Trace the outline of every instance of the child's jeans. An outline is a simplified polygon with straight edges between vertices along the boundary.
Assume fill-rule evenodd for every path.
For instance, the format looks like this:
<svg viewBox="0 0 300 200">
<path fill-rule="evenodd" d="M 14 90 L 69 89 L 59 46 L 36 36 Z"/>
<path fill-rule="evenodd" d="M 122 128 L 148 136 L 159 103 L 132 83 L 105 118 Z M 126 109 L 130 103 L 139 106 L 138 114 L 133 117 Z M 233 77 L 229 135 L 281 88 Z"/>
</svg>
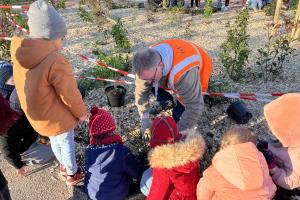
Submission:
<svg viewBox="0 0 300 200">
<path fill-rule="evenodd" d="M 78 168 L 76 163 L 75 154 L 74 132 L 74 131 L 75 130 L 71 130 L 69 131 L 56 136 L 53 136 L 49 137 L 51 142 L 51 145 L 53 152 L 59 163 L 65 166 L 68 175 L 74 175 L 77 171 Z"/>
<path fill-rule="evenodd" d="M 149 194 L 152 183 L 152 172 L 151 168 L 147 168 L 149 169 L 145 170 L 142 176 L 140 183 L 140 191 L 146 196 L 150 195 Z"/>
<path fill-rule="evenodd" d="M 263 4 L 262 0 L 251 0 L 253 1 L 249 1 L 251 2 L 250 5 L 253 10 L 257 10 L 257 9 L 261 10 L 263 5 Z"/>
<path fill-rule="evenodd" d="M 162 107 L 164 107 L 165 103 L 169 100 L 173 102 L 174 101 L 173 97 L 170 93 L 163 89 L 160 88 L 158 89 L 157 100 Z M 172 116 L 175 122 L 177 123 L 180 119 L 181 116 L 185 110 L 185 107 L 178 101 L 177 101 L 175 106 L 173 107 Z M 152 88 L 152 93 L 154 93 L 154 88 Z"/>
</svg>

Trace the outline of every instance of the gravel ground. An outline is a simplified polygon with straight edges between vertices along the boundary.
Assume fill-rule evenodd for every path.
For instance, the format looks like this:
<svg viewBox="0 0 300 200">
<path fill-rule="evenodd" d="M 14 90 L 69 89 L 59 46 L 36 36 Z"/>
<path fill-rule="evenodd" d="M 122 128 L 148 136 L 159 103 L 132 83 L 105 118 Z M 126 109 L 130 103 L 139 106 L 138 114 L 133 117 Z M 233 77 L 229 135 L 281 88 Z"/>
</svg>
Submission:
<svg viewBox="0 0 300 200">
<path fill-rule="evenodd" d="M 171 38 L 182 38 L 190 40 L 202 47 L 212 56 L 214 65 L 213 79 L 223 74 L 223 70 L 218 60 L 218 54 L 220 50 L 220 46 L 226 38 L 226 31 L 228 28 L 228 22 L 232 22 L 236 14 L 234 9 L 225 12 L 215 13 L 211 18 L 206 19 L 201 15 L 192 16 L 188 14 L 179 14 L 173 15 L 167 12 L 160 12 L 152 14 L 143 9 L 131 8 L 125 9 L 112 10 L 112 18 L 115 19 L 121 16 L 122 21 L 128 30 L 129 39 L 132 45 L 133 52 L 142 47 L 147 46 L 164 39 Z M 138 155 L 140 159 L 145 160 L 145 156 L 147 151 L 147 146 L 139 137 L 139 118 L 136 107 L 134 105 L 134 86 L 125 86 L 127 90 L 126 99 L 126 105 L 120 108 L 112 108 L 107 105 L 107 100 L 103 88 L 94 89 L 87 92 L 86 98 L 84 100 L 89 111 L 92 106 L 103 107 L 110 111 L 117 123 L 118 132 L 123 136 L 126 145 L 130 147 L 134 154 Z M 103 30 L 111 28 L 112 23 L 108 23 L 101 27 L 102 31 L 99 31 L 96 26 L 90 23 L 83 22 L 77 14 L 77 8 L 78 6 L 76 1 L 68 1 L 66 10 L 60 11 L 66 20 L 68 28 L 68 34 L 65 42 L 66 50 L 65 54 L 74 68 L 75 74 L 79 75 L 83 70 L 94 67 L 92 64 L 83 61 L 69 52 L 73 52 L 91 55 L 94 44 L 96 40 L 103 40 Z M 54 185 L 59 188 L 51 190 L 51 181 L 55 181 L 52 174 L 54 170 L 52 166 L 50 172 L 43 173 L 31 176 L 38 179 L 32 178 L 35 186 L 33 186 L 24 181 L 19 181 L 14 177 L 12 169 L 8 169 L 7 164 L 0 162 L 1 168 L 8 177 L 12 190 L 13 199 L 66 199 L 70 197 L 68 190 L 61 181 Z M 206 104 L 203 114 L 200 118 L 198 124 L 198 129 L 205 139 L 207 144 L 206 152 L 201 162 L 201 171 L 205 169 L 210 163 L 213 155 L 218 149 L 219 141 L 223 132 L 235 123 L 226 115 L 226 110 L 230 103 L 216 105 L 210 107 Z M 247 78 L 241 83 L 229 82 L 233 92 L 285 92 L 300 91 L 300 74 L 299 70 L 300 64 L 300 56 L 295 56 L 290 63 L 285 65 L 284 79 L 266 84 L 262 80 Z M 265 16 L 264 12 L 251 12 L 248 30 L 250 37 L 249 45 L 252 51 L 248 68 L 249 72 L 255 69 L 254 62 L 256 55 L 255 51 L 266 43 L 267 39 L 267 35 L 266 24 L 270 23 L 270 18 Z M 247 101 L 243 101 L 253 116 L 246 126 L 252 129 L 260 139 L 268 138 L 267 134 L 268 130 L 262 113 L 263 103 Z M 83 162 L 84 149 L 88 141 L 87 122 L 80 125 L 76 130 L 77 156 L 81 163 Z M 101 46 L 104 51 L 109 52 L 113 51 L 114 46 L 111 40 L 109 44 Z M 27 193 L 33 193 L 33 196 L 26 197 Z M 37 185 L 42 185 L 36 190 Z M 164 114 L 170 114 L 169 110 Z M 49 184 L 49 191 L 46 189 Z M 191 28 L 187 28 L 189 23 Z M 299 48 L 296 53 L 300 53 Z M 152 97 L 151 101 L 155 101 Z M 39 193 L 43 193 L 42 197 Z"/>
<path fill-rule="evenodd" d="M 218 56 L 222 42 L 226 39 L 226 31 L 229 27 L 227 22 L 233 22 L 236 15 L 235 8 L 225 12 L 215 13 L 211 18 L 207 19 L 200 15 L 192 16 L 189 14 L 173 14 L 166 12 L 158 12 L 153 15 L 144 9 L 130 8 L 113 10 L 111 15 L 113 19 L 121 18 L 125 26 L 128 30 L 128 35 L 134 52 L 139 48 L 147 46 L 164 39 L 171 38 L 182 38 L 190 40 L 202 47 L 212 56 L 214 65 L 213 78 L 216 78 L 224 73 L 219 61 Z M 92 105 L 103 107 L 111 112 L 118 125 L 118 130 L 127 142 L 126 143 L 132 150 L 136 154 L 146 151 L 146 145 L 139 138 L 139 119 L 137 111 L 134 105 L 134 86 L 125 86 L 127 90 L 126 99 L 126 105 L 120 108 L 110 108 L 107 104 L 107 100 L 103 88 L 96 89 L 89 91 L 85 101 L 89 110 Z M 201 163 L 202 169 L 205 169 L 210 163 L 211 158 L 218 148 L 219 141 L 223 132 L 235 123 L 226 115 L 226 110 L 229 105 L 228 103 L 210 107 L 206 105 L 204 113 L 199 120 L 198 127 L 199 131 L 203 134 L 207 142 L 207 151 Z M 76 13 L 76 4 L 61 12 L 67 20 L 69 31 L 66 43 L 66 49 L 70 51 L 90 55 L 96 40 L 103 40 L 103 31 L 98 31 L 96 26 L 90 23 L 83 22 Z M 300 75 L 299 71 L 300 63 L 300 56 L 296 56 L 291 60 L 290 64 L 285 64 L 284 81 L 281 80 L 265 84 L 262 80 L 250 78 L 245 78 L 243 83 L 238 83 L 230 82 L 230 86 L 233 92 L 284 92 L 299 91 Z M 249 46 L 252 51 L 250 57 L 247 70 L 252 71 L 256 68 L 253 64 L 256 56 L 256 50 L 266 44 L 268 32 L 266 27 L 271 21 L 271 17 L 266 17 L 263 12 L 251 12 L 248 28 L 248 34 L 250 35 Z M 252 129 L 262 139 L 267 137 L 267 129 L 264 118 L 262 114 L 262 109 L 265 103 L 247 101 L 243 101 L 253 116 L 246 126 Z M 65 53 L 74 67 L 75 73 L 79 74 L 85 69 L 93 67 L 90 63 L 81 61 L 73 55 Z M 83 124 L 77 129 L 78 133 L 79 154 L 82 155 L 83 145 L 82 140 L 88 141 L 87 134 L 87 124 Z M 108 52 L 113 51 L 114 46 L 112 40 L 109 44 L 101 46 L 102 50 Z M 109 29 L 113 23 L 106 23 L 101 30 Z M 191 24 L 190 28 L 186 28 L 188 23 Z M 190 29 L 188 35 L 186 29 Z"/>
</svg>

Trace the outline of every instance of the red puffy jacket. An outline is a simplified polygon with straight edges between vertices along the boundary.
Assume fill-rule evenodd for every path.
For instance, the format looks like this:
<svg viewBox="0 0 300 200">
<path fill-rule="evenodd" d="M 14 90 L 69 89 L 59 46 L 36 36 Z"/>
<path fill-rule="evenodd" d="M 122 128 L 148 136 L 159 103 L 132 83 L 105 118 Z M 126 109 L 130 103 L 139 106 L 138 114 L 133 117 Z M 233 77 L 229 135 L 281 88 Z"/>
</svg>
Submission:
<svg viewBox="0 0 300 200">
<path fill-rule="evenodd" d="M 150 165 L 152 169 L 153 177 L 152 183 L 149 194 L 146 200 L 196 200 L 196 190 L 197 184 L 199 180 L 199 161 L 202 157 L 205 146 L 204 140 L 199 133 L 192 131 L 186 136 L 185 140 L 178 142 L 174 144 L 168 144 L 156 147 L 150 151 L 149 157 Z"/>
</svg>

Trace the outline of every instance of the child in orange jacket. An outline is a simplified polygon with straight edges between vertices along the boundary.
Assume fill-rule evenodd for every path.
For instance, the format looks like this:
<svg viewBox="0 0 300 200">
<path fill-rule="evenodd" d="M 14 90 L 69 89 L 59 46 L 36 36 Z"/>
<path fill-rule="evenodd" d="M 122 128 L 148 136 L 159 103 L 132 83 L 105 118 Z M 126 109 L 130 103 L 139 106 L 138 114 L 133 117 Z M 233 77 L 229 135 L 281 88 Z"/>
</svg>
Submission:
<svg viewBox="0 0 300 200">
<path fill-rule="evenodd" d="M 86 109 L 80 93 L 70 65 L 65 57 L 59 53 L 63 43 L 63 39 L 67 33 L 67 28 L 64 20 L 55 9 L 44 0 L 37 0 L 30 5 L 28 12 L 28 24 L 30 32 L 30 38 L 13 37 L 11 43 L 11 59 L 13 63 L 13 78 L 22 109 L 33 128 L 40 134 L 50 138 L 52 150 L 60 164 L 60 174 L 66 175 L 66 185 L 74 185 L 83 180 L 83 170 L 76 165 L 75 154 L 74 129 L 79 121 L 85 121 L 86 117 Z"/>
<path fill-rule="evenodd" d="M 271 151 L 274 156 L 271 161 L 269 165 L 271 175 L 274 182 L 281 187 L 289 190 L 300 187 L 300 93 L 290 93 L 282 96 L 268 104 L 264 108 L 264 114 L 269 127 L 272 133 L 280 142 L 282 146 L 275 145 L 271 143 L 267 144 L 266 148 Z M 279 158 L 279 163 L 277 158 Z"/>
<path fill-rule="evenodd" d="M 256 137 L 251 131 L 243 127 L 233 127 L 222 136 L 220 151 L 213 157 L 211 166 L 204 171 L 203 176 L 200 180 L 197 186 L 197 199 L 200 200 L 251 200 L 255 199 L 264 200 L 270 200 L 275 195 L 276 187 L 269 175 L 268 167 L 263 155 L 258 150 L 255 145 Z"/>
</svg>

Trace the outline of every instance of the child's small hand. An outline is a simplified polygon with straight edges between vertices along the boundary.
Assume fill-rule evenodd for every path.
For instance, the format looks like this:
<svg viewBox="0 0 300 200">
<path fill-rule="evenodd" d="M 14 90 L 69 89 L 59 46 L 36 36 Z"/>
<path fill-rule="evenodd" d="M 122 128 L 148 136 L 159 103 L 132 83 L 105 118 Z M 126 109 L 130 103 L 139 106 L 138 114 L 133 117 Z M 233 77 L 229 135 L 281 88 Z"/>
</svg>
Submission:
<svg viewBox="0 0 300 200">
<path fill-rule="evenodd" d="M 16 170 L 17 176 L 22 177 L 24 177 L 26 173 L 26 170 L 24 165 L 22 168 Z"/>
<path fill-rule="evenodd" d="M 84 116 L 80 117 L 79 118 L 79 122 L 85 122 L 87 117 L 85 114 Z"/>
</svg>

